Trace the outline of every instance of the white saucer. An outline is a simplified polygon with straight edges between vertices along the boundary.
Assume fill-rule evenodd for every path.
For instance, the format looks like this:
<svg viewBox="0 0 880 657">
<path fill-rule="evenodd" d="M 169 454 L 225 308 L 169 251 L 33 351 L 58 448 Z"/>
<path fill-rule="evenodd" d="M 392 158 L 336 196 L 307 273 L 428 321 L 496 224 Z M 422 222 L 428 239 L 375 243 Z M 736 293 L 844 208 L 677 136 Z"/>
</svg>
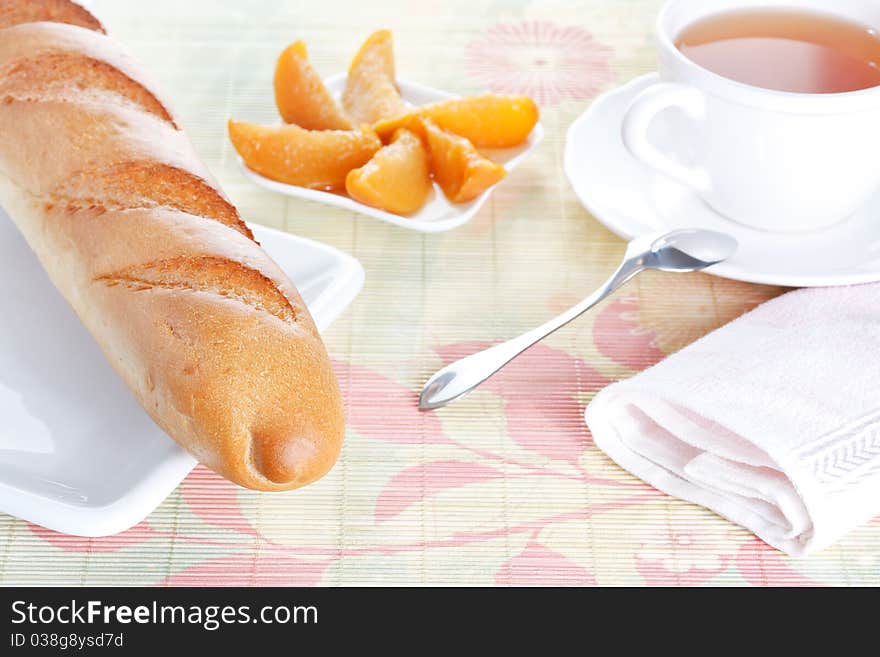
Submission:
<svg viewBox="0 0 880 657">
<path fill-rule="evenodd" d="M 412 230 L 428 233 L 447 231 L 462 225 L 472 219 L 489 197 L 494 188 L 490 188 L 474 200 L 466 203 L 451 204 L 435 184 L 432 198 L 416 213 L 403 217 L 362 204 L 345 195 L 319 191 L 273 181 L 248 169 L 239 157 L 239 163 L 248 178 L 262 187 L 288 196 L 321 202 Z M 482 151 L 489 157 L 504 166 L 509 174 L 540 142 L 544 135 L 543 126 L 538 122 L 525 143 L 515 148 Z M 414 83 L 400 80 L 398 84 L 403 99 L 411 105 L 418 106 L 449 98 L 455 95 Z M 346 77 L 344 73 L 326 79 L 325 84 L 333 96 L 339 100 L 345 85 Z"/>
<path fill-rule="evenodd" d="M 70 535 L 97 536 L 118 533 L 139 522 L 157 507 L 195 465 L 195 461 L 153 423 L 105 360 L 94 341 L 58 293 L 8 216 L 0 210 L 0 278 L 10 283 L 0 288 L 0 306 L 5 310 L 0 325 L 0 489 L 0 511 Z M 354 299 L 363 285 L 364 271 L 357 260 L 329 246 L 256 225 L 254 236 L 296 283 L 321 330 L 327 327 Z"/>
<path fill-rule="evenodd" d="M 880 281 L 880 191 L 852 217 L 834 226 L 818 231 L 793 234 L 760 231 L 730 221 L 717 214 L 689 190 L 646 168 L 632 157 L 625 148 L 620 137 L 623 116 L 634 96 L 658 79 L 655 73 L 635 79 L 626 85 L 599 98 L 570 128 L 567 135 L 564 166 L 566 174 L 581 202 L 592 215 L 615 233 L 627 239 L 648 232 L 690 227 L 710 228 L 730 234 L 739 241 L 740 248 L 734 257 L 708 271 L 723 277 L 751 282 L 799 287 L 842 285 Z M 670 147 L 662 117 L 655 122 L 652 138 L 660 146 Z"/>
</svg>

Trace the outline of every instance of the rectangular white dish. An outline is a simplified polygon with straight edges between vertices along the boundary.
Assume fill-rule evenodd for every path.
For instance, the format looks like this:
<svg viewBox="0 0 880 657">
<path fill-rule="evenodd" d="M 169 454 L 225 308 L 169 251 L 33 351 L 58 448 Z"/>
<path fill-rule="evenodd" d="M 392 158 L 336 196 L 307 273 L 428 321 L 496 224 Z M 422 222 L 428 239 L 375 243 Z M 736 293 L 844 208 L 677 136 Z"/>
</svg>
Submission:
<svg viewBox="0 0 880 657">
<path fill-rule="evenodd" d="M 444 232 L 465 224 L 472 219 L 485 203 L 494 190 L 492 186 L 473 200 L 465 203 L 450 203 L 435 183 L 432 196 L 419 211 L 409 216 L 401 216 L 368 206 L 345 195 L 286 184 L 271 180 L 252 171 L 239 159 L 239 163 L 246 177 L 265 189 L 292 197 L 315 201 L 347 210 L 407 229 L 427 233 Z M 503 166 L 508 173 L 521 163 L 542 141 L 544 134 L 543 125 L 538 122 L 522 145 L 513 148 L 485 151 L 486 155 Z M 453 94 L 399 79 L 398 84 L 403 100 L 412 106 L 419 106 L 454 97 Z M 329 91 L 338 99 L 345 86 L 346 74 L 339 74 L 324 80 Z M 497 184 L 505 184 L 503 180 Z"/>
<path fill-rule="evenodd" d="M 195 461 L 153 423 L 106 361 L 95 342 L 54 287 L 8 216 L 0 209 L 0 277 L 9 283 L 0 289 L 0 304 L 5 316 L 0 322 L 0 481 L 0 511 L 64 533 L 86 536 L 101 536 L 121 532 L 150 514 L 194 467 Z M 254 236 L 297 285 L 319 328 L 324 330 L 356 297 L 364 282 L 364 270 L 356 259 L 331 247 L 254 224 Z"/>
</svg>

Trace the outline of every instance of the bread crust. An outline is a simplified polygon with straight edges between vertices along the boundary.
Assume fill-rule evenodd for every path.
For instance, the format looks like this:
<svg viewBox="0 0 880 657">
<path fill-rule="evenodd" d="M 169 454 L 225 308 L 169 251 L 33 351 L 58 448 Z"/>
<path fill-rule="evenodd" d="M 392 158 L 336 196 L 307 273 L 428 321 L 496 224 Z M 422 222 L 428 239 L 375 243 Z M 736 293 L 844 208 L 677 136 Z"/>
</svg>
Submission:
<svg viewBox="0 0 880 657">
<path fill-rule="evenodd" d="M 0 29 L 14 25 L 38 21 L 50 21 L 78 26 L 90 30 L 104 32 L 103 26 L 92 14 L 79 4 L 70 0 L 0 0 Z"/>
<path fill-rule="evenodd" d="M 341 395 L 324 346 L 297 289 L 252 238 L 238 214 L 214 182 L 152 84 L 118 43 L 101 33 L 66 24 L 36 21 L 0 30 L 0 202 L 11 215 L 57 287 L 98 342 L 106 357 L 159 426 L 203 463 L 241 486 L 264 490 L 289 490 L 316 480 L 333 466 L 341 448 L 344 427 Z"/>
</svg>

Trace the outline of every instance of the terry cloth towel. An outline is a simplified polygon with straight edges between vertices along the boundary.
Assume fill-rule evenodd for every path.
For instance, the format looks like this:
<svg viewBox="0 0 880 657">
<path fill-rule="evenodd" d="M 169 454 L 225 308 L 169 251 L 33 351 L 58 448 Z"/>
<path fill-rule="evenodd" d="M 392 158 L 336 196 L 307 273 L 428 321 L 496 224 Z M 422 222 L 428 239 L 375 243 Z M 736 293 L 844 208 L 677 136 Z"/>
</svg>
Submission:
<svg viewBox="0 0 880 657">
<path fill-rule="evenodd" d="M 880 285 L 799 290 L 774 299 L 638 375 L 604 389 L 589 406 L 585 415 L 596 445 L 621 466 L 666 493 L 703 505 L 752 531 L 767 543 L 791 555 L 802 555 L 826 547 L 847 532 L 880 513 Z"/>
</svg>

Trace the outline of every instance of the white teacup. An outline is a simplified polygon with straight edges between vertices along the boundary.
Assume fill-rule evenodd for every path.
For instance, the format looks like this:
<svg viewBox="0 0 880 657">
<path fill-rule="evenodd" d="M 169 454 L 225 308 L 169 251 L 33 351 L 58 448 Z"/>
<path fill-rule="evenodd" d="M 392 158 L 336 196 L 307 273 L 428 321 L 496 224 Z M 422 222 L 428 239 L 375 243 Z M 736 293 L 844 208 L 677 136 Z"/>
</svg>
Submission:
<svg viewBox="0 0 880 657">
<path fill-rule="evenodd" d="M 846 93 L 816 94 L 782 92 L 747 85 L 719 76 L 689 60 L 674 44 L 682 30 L 697 20 L 727 10 L 774 7 L 824 11 L 868 25 L 880 26 L 880 3 L 867 0 L 672 0 L 662 9 L 657 26 L 661 81 L 642 92 L 633 102 L 624 121 L 622 139 L 633 156 L 667 176 L 693 189 L 718 213 L 737 222 L 765 230 L 800 231 L 824 227 L 845 219 L 863 204 L 880 185 L 880 87 Z M 668 121 L 674 139 L 689 142 L 694 161 L 686 164 L 662 151 L 649 140 L 649 128 L 658 114 L 669 108 L 680 108 L 689 120 Z"/>
</svg>

